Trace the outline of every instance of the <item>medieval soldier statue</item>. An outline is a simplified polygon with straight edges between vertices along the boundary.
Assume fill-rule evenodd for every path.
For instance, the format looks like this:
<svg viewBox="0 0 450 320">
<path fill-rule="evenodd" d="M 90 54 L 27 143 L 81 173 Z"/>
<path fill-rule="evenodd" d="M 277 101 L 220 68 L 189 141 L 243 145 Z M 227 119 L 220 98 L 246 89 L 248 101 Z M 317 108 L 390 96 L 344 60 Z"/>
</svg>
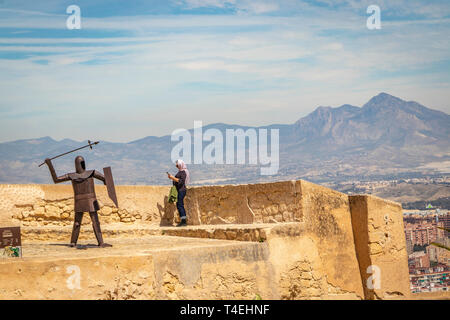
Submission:
<svg viewBox="0 0 450 320">
<path fill-rule="evenodd" d="M 99 247 L 108 247 L 112 245 L 103 242 L 99 219 L 97 212 L 100 208 L 96 196 L 94 185 L 94 178 L 100 180 L 107 186 L 108 192 L 111 198 L 117 206 L 117 199 L 115 195 L 115 191 L 110 167 L 104 169 L 105 176 L 96 170 L 86 170 L 85 162 L 83 157 L 77 156 L 75 159 L 75 168 L 76 172 L 63 175 L 58 178 L 50 158 L 46 158 L 45 162 L 48 166 L 54 183 L 59 183 L 67 181 L 71 181 L 74 192 L 74 205 L 75 217 L 71 239 L 71 246 L 75 247 L 77 242 L 84 212 L 89 212 L 91 220 L 92 220 L 93 228 Z"/>
</svg>

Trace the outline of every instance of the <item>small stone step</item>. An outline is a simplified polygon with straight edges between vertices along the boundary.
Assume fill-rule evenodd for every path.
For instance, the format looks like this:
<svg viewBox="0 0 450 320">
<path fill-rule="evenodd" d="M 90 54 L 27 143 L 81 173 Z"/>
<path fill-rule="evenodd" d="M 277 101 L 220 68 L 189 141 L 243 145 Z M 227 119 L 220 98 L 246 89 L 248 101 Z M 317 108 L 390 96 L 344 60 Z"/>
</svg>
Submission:
<svg viewBox="0 0 450 320">
<path fill-rule="evenodd" d="M 214 225 L 206 225 L 171 228 L 165 228 L 162 230 L 162 234 L 171 236 L 190 237 L 215 239 L 224 240 L 247 241 L 256 242 L 262 242 L 266 241 L 269 234 L 273 233 L 291 235 L 298 235 L 303 228 L 303 224 L 296 222 L 290 222 L 288 223 L 281 223 L 271 224 L 267 223 L 255 224 L 236 224 Z"/>
<path fill-rule="evenodd" d="M 104 239 L 113 238 L 130 237 L 134 238 L 142 236 L 157 235 L 197 238 L 240 241 L 263 242 L 267 240 L 268 234 L 276 234 L 290 236 L 298 236 L 303 229 L 303 224 L 296 222 L 283 223 L 239 224 L 207 225 L 199 225 L 193 226 L 189 225 L 184 227 L 145 225 L 133 225 L 127 226 L 110 224 L 102 227 L 102 231 Z M 24 242 L 44 241 L 64 241 L 70 239 L 72 227 L 47 227 L 24 227 L 21 229 L 22 233 L 22 238 Z M 83 226 L 80 232 L 79 240 L 96 239 L 91 226 Z"/>
</svg>

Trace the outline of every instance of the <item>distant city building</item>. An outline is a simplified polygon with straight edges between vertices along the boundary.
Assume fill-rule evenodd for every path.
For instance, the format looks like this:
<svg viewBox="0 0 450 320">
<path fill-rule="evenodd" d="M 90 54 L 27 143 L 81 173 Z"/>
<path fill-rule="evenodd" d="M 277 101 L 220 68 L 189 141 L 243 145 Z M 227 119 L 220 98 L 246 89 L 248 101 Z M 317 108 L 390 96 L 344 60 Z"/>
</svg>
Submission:
<svg viewBox="0 0 450 320">
<path fill-rule="evenodd" d="M 408 254 L 412 253 L 414 245 L 418 245 L 422 246 L 427 245 L 440 239 L 448 238 L 448 232 L 443 231 L 450 222 L 450 216 L 449 212 L 445 212 L 434 210 L 433 211 L 427 210 L 422 212 L 405 212 L 404 219 L 405 236 L 406 238 Z"/>
<path fill-rule="evenodd" d="M 413 245 L 416 244 L 421 246 L 425 245 L 429 245 L 431 242 L 435 242 L 437 238 L 437 231 L 436 224 L 430 223 L 411 224 L 407 223 L 405 227 L 405 233 L 407 241 L 410 241 Z"/>
<path fill-rule="evenodd" d="M 443 228 L 448 229 L 450 229 L 450 212 L 448 212 L 444 214 L 438 216 L 439 221 L 443 223 Z M 444 235 L 446 238 L 450 238 L 450 232 L 446 231 L 444 231 Z"/>
<path fill-rule="evenodd" d="M 417 270 L 410 274 L 410 278 L 411 288 L 412 293 L 425 292 L 449 291 L 450 283 L 450 268 L 447 266 L 440 266 L 432 268 L 424 268 Z"/>
<path fill-rule="evenodd" d="M 431 245 L 427 247 L 426 248 L 426 252 L 428 256 L 430 261 L 438 261 L 438 252 L 440 248 L 432 245 Z"/>
<path fill-rule="evenodd" d="M 449 265 L 450 267 L 450 251 L 444 248 L 433 245 L 431 245 L 426 248 L 426 251 L 430 261 L 436 262 L 442 264 Z M 450 241 L 446 240 L 448 241 L 442 241 L 443 245 L 448 247 L 448 245 Z"/>
<path fill-rule="evenodd" d="M 413 253 L 414 246 L 411 240 L 412 239 L 407 239 L 406 242 L 406 247 L 408 256 Z"/>
<path fill-rule="evenodd" d="M 449 291 L 450 289 L 449 277 L 450 269 L 450 251 L 446 248 L 450 247 L 450 242 L 449 233 L 442 229 L 449 228 L 450 216 L 448 210 L 417 210 L 408 212 L 404 212 L 404 223 L 406 242 L 406 246 L 408 254 L 408 264 L 410 275 L 411 290 L 413 293 L 422 292 Z M 414 252 L 414 250 L 421 250 Z"/>
<path fill-rule="evenodd" d="M 424 251 L 419 251 L 413 253 L 408 256 L 408 265 L 410 269 L 427 268 L 431 267 L 430 266 L 430 260 L 426 252 Z"/>
</svg>

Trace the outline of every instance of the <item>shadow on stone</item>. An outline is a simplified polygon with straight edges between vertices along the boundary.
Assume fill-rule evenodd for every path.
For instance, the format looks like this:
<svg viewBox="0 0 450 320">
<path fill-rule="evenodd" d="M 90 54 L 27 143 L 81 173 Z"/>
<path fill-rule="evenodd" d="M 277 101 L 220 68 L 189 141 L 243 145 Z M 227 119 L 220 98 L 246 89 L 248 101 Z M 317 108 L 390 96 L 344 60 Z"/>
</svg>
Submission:
<svg viewBox="0 0 450 320">
<path fill-rule="evenodd" d="M 76 249 L 83 250 L 90 248 L 102 248 L 95 244 L 88 244 L 84 245 L 78 244 L 75 247 Z M 64 246 L 70 248 L 74 248 L 69 244 L 54 243 L 49 245 L 54 246 Z"/>
<path fill-rule="evenodd" d="M 168 202 L 168 196 L 164 196 L 164 206 L 163 206 L 159 203 L 157 203 L 157 206 L 161 220 L 160 221 L 160 226 L 172 226 L 176 209 L 175 205 Z"/>
</svg>

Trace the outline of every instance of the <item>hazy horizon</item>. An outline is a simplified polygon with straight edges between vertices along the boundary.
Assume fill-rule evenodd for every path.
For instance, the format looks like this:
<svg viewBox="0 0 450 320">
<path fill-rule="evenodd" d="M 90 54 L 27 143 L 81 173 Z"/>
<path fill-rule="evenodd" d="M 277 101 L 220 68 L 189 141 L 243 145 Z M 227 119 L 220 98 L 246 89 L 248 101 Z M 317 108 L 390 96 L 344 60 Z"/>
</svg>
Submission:
<svg viewBox="0 0 450 320">
<path fill-rule="evenodd" d="M 203 124 L 203 127 L 207 127 L 214 124 L 222 124 L 230 126 L 238 126 L 255 128 L 259 127 L 279 125 L 292 125 L 296 123 L 300 118 L 290 123 L 272 123 L 261 125 L 245 125 L 237 123 L 232 123 L 216 122 L 207 124 Z M 89 140 L 91 139 L 79 139 L 67 137 L 59 139 L 55 139 L 54 137 L 50 136 L 43 136 L 41 137 L 32 137 L 24 139 L 13 140 L 9 141 L 0 141 L 0 143 L 5 143 L 26 140 L 33 140 L 42 139 L 48 137 L 58 142 L 66 140 L 70 140 L 82 143 L 81 142 Z M 133 140 L 127 141 L 114 141 L 103 139 L 102 140 L 107 142 L 114 143 L 130 143 L 149 137 L 155 137 L 159 138 L 171 135 L 172 131 L 162 135 L 157 136 L 151 135 L 144 136 Z M 318 106 L 313 112 L 318 108 L 323 107 L 333 108 L 334 109 L 342 106 Z M 194 128 L 191 126 L 183 129 L 191 130 Z M 407 101 L 402 99 L 403 101 L 408 102 L 418 102 L 416 101 Z M 352 106 L 355 107 L 362 108 L 362 106 Z M 379 93 L 382 94 L 387 94 L 385 93 Z M 393 98 L 398 98 L 397 96 Z M 98 140 L 97 138 L 93 140 Z"/>
</svg>

